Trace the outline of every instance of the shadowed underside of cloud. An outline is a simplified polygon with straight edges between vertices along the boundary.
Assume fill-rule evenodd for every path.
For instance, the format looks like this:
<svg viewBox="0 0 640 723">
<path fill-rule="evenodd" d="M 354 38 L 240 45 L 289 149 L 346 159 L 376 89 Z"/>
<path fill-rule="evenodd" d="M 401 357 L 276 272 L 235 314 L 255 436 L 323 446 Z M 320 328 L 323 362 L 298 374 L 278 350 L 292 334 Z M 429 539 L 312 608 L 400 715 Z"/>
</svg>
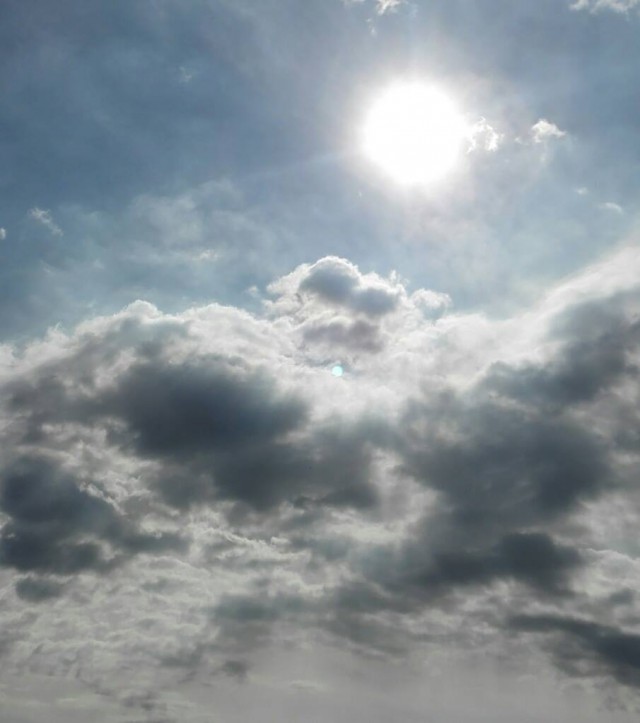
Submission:
<svg viewBox="0 0 640 723">
<path fill-rule="evenodd" d="M 640 420 L 636 402 L 640 335 L 637 249 L 627 249 L 559 287 L 522 318 L 496 322 L 473 316 L 425 314 L 426 290 L 410 295 L 397 278 L 363 274 L 347 260 L 331 257 L 302 266 L 273 284 L 263 317 L 216 305 L 169 316 L 140 301 L 116 315 L 88 321 L 69 334 L 53 333 L 20 353 L 9 348 L 3 368 L 0 564 L 15 577 L 15 605 L 38 604 L 40 612 L 95 580 L 89 604 L 98 605 L 107 584 L 125 601 L 133 578 L 139 600 L 173 611 L 162 624 L 168 642 L 177 634 L 180 645 L 146 640 L 158 670 L 194 677 L 202 671 L 247 679 L 251 652 L 273 640 L 276 629 L 287 640 L 315 634 L 338 645 L 388 656 L 412 654 L 426 634 L 443 646 L 463 644 L 466 605 L 473 603 L 481 629 L 528 632 L 572 643 L 564 658 L 550 645 L 559 666 L 584 672 L 636 686 L 636 637 L 625 631 L 634 610 L 634 598 L 618 603 L 616 625 L 577 619 L 600 614 L 617 591 L 612 554 L 624 557 L 631 569 L 625 590 L 634 586 L 635 562 L 616 546 L 617 525 L 598 510 L 617 499 L 635 511 Z M 335 358 L 344 359 L 346 374 L 337 380 L 329 371 Z M 435 637 L 430 616 L 437 610 L 445 628 Z M 186 632 L 174 620 L 192 619 Z M 488 602 L 499 588 L 499 606 Z"/>
<path fill-rule="evenodd" d="M 521 615 L 510 618 L 509 625 L 514 631 L 549 637 L 551 650 L 562 670 L 571 675 L 579 676 L 604 670 L 610 673 L 621 683 L 638 687 L 640 683 L 640 635 L 633 633 L 626 633 L 615 627 L 583 619 L 550 615 Z"/>
<path fill-rule="evenodd" d="M 21 571 L 51 572 L 62 575 L 75 574 L 85 570 L 107 571 L 112 565 L 118 564 L 118 552 L 128 556 L 144 552 L 159 553 L 170 550 L 175 552 L 184 549 L 185 541 L 176 533 L 144 534 L 119 515 L 108 502 L 81 489 L 78 482 L 46 459 L 24 455 L 4 471 L 0 496 L 0 509 L 11 519 L 2 529 L 0 540 L 0 562 Z M 54 591 L 56 587 L 25 580 L 20 588 L 24 597 L 41 595 L 47 590 Z M 114 555 L 106 560 L 100 541 L 108 543 Z"/>
</svg>

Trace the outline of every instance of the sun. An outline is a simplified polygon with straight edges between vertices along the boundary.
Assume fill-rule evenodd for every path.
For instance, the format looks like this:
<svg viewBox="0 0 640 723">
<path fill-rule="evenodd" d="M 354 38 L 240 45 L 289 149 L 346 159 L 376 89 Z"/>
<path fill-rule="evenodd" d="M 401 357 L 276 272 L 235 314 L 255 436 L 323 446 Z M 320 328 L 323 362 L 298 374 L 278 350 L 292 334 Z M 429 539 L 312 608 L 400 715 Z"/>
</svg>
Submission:
<svg viewBox="0 0 640 723">
<path fill-rule="evenodd" d="M 364 154 L 398 183 L 407 186 L 430 184 L 442 178 L 454 168 L 460 159 L 464 142 L 470 133 L 467 124 L 451 99 L 439 89 L 418 81 L 408 81 L 392 85 L 374 102 L 367 116 L 362 136 Z"/>
</svg>

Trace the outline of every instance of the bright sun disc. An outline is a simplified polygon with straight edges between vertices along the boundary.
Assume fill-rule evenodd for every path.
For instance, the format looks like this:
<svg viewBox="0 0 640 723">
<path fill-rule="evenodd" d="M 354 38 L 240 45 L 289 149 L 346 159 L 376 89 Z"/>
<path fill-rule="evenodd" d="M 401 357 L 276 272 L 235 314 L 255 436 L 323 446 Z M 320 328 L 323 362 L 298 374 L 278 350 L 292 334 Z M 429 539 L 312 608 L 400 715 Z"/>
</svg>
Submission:
<svg viewBox="0 0 640 723">
<path fill-rule="evenodd" d="M 418 82 L 407 82 L 392 86 L 373 105 L 366 120 L 363 136 L 363 147 L 366 155 L 398 183 L 405 185 L 427 184 L 441 178 L 453 169 L 459 159 L 463 143 L 469 132 L 463 118 L 449 98 L 438 90 Z"/>
</svg>

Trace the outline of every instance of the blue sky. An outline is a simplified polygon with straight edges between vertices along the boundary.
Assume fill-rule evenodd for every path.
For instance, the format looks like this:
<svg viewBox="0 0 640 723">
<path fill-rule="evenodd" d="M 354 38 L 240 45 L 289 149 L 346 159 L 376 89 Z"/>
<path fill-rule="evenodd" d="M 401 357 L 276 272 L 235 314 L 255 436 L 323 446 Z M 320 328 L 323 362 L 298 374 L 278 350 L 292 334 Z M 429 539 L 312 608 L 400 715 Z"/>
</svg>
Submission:
<svg viewBox="0 0 640 723">
<path fill-rule="evenodd" d="M 638 157 L 634 142 L 638 108 L 632 93 L 637 18 L 634 13 L 576 11 L 559 1 L 534 4 L 415 3 L 378 16 L 371 3 L 310 2 L 238 3 L 73 3 L 7 3 L 3 9 L 2 222 L 9 240 L 2 247 L 4 271 L 2 329 L 8 338 L 58 322 L 77 323 L 87 307 L 112 310 L 141 296 L 165 307 L 213 299 L 245 305 L 244 288 L 265 285 L 297 264 L 329 254 L 345 256 L 369 270 L 398 271 L 417 287 L 427 286 L 451 293 L 462 308 L 479 307 L 503 313 L 513 304 L 530 302 L 522 287 L 540 286 L 571 272 L 616 243 L 631 228 Z M 353 141 L 367 102 L 385 82 L 407 73 L 432 78 L 454 92 L 469 119 L 485 118 L 505 140 L 493 158 L 473 158 L 464 175 L 432 198 L 405 197 L 363 168 Z M 176 228 L 159 229 L 153 204 L 187 203 L 197 195 L 196 218 L 218 213 L 223 228 L 201 227 L 179 240 Z M 542 117 L 567 133 L 561 142 L 531 148 L 518 143 Z M 192 249 L 216 251 L 229 246 L 249 251 L 205 270 L 187 258 Z M 62 234 L 33 221 L 31 209 L 47 210 Z M 166 242 L 186 253 L 178 264 Z M 619 204 L 624 213 L 605 208 L 607 203 Z M 136 215 L 141 199 L 147 199 L 147 208 Z"/>
<path fill-rule="evenodd" d="M 5 0 L 0 9 L 0 521 L 1 702 L 13 723 L 72 720 L 172 722 L 280 720 L 535 721 L 632 720 L 640 674 L 636 588 L 640 580 L 636 530 L 640 424 L 636 407 L 640 302 L 638 97 L 640 5 L 636 0 L 475 0 L 135 0 Z M 397 184 L 362 153 L 361 136 L 368 110 L 386 87 L 410 79 L 437 85 L 453 100 L 472 135 L 454 170 L 427 187 Z M 390 691 L 374 703 L 385 680 Z"/>
</svg>

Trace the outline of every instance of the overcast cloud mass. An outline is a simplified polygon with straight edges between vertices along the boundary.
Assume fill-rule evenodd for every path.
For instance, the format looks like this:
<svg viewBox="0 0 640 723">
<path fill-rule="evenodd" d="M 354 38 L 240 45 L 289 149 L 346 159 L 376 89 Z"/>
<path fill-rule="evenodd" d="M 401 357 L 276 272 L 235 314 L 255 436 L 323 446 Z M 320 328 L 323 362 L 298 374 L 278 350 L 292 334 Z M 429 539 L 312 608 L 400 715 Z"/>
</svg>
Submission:
<svg viewBox="0 0 640 723">
<path fill-rule="evenodd" d="M 637 70 L 640 62 L 640 4 L 634 0 L 491 0 L 137 0 L 4 0 L 0 8 L 0 715 L 2 723 L 247 723 L 291 721 L 406 723 L 632 723 L 640 711 L 640 279 Z M 398 185 L 363 155 L 359 141 L 367 109 L 385 87 L 409 78 L 434 83 L 454 99 L 468 134 L 454 170 L 425 188 Z"/>
</svg>

